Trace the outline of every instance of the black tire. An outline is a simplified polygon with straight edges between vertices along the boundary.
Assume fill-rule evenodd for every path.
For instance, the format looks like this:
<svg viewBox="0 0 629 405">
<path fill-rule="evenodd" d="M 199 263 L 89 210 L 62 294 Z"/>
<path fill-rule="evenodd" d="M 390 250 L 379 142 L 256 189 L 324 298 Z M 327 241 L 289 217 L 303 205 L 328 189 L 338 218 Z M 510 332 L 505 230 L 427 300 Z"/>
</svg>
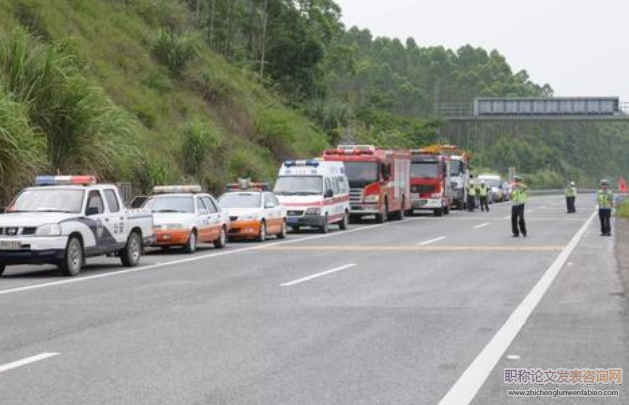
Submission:
<svg viewBox="0 0 629 405">
<path fill-rule="evenodd" d="M 347 230 L 349 221 L 349 214 L 346 212 L 344 215 L 342 220 L 338 223 L 339 225 L 339 229 L 342 230 Z"/>
<path fill-rule="evenodd" d="M 188 241 L 184 246 L 184 252 L 189 254 L 194 253 L 196 252 L 197 248 L 197 231 L 193 229 L 191 233 L 190 234 Z"/>
<path fill-rule="evenodd" d="M 378 224 L 382 224 L 388 220 L 389 218 L 388 202 L 386 199 L 385 202 L 384 212 L 376 215 L 376 223 Z"/>
<path fill-rule="evenodd" d="M 280 233 L 277 234 L 277 238 L 280 239 L 285 239 L 287 235 L 287 228 L 286 221 L 283 221 L 282 225 L 282 229 Z"/>
<path fill-rule="evenodd" d="M 5 270 L 6 266 L 4 263 L 0 263 L 0 277 L 2 276 Z"/>
<path fill-rule="evenodd" d="M 221 233 L 218 239 L 213 242 L 215 248 L 217 248 L 221 249 L 225 247 L 227 243 L 227 233 L 225 227 L 221 227 Z"/>
<path fill-rule="evenodd" d="M 434 209 L 433 212 L 435 217 L 441 217 L 443 214 L 443 209 L 441 208 L 437 208 L 439 209 Z"/>
<path fill-rule="evenodd" d="M 75 276 L 79 274 L 81 270 L 83 264 L 84 256 L 83 251 L 83 247 L 81 241 L 76 237 L 70 237 L 70 238 L 67 244 L 64 257 L 59 265 L 62 275 L 67 276 Z"/>
<path fill-rule="evenodd" d="M 260 227 L 258 237 L 255 239 L 259 242 L 263 242 L 265 241 L 267 237 L 266 224 L 264 220 L 263 219 L 260 223 Z"/>
<path fill-rule="evenodd" d="M 140 235 L 136 232 L 132 232 L 129 237 L 125 246 L 120 252 L 120 256 L 121 260 L 123 266 L 128 267 L 134 267 L 138 265 L 140 261 L 142 253 L 142 243 Z"/>
<path fill-rule="evenodd" d="M 328 217 L 327 214 L 324 218 L 323 225 L 319 228 L 319 232 L 325 234 L 329 233 L 329 224 Z"/>
</svg>

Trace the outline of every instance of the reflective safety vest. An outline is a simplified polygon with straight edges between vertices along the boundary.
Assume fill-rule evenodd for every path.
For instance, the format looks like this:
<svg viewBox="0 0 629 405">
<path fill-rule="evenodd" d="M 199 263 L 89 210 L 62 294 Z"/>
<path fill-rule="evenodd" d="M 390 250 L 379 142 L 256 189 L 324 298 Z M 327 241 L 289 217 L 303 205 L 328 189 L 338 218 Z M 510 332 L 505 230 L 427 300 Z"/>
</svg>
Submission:
<svg viewBox="0 0 629 405">
<path fill-rule="evenodd" d="M 476 196 L 476 189 L 474 184 L 472 182 L 468 187 L 468 195 L 471 196 Z"/>
<path fill-rule="evenodd" d="M 576 197 L 577 193 L 577 191 L 576 187 L 566 187 L 565 192 L 565 196 L 568 197 Z"/>
<path fill-rule="evenodd" d="M 525 188 L 521 186 L 515 186 L 515 187 L 512 192 L 512 199 L 513 205 L 518 205 L 525 204 L 528 200 L 528 195 Z"/>
<path fill-rule="evenodd" d="M 479 196 L 482 197 L 487 197 L 488 193 L 488 188 L 485 186 L 481 186 L 479 190 Z"/>
<path fill-rule="evenodd" d="M 611 190 L 598 190 L 597 194 L 597 198 L 598 208 L 601 209 L 606 209 L 611 210 L 613 207 L 614 198 L 613 194 Z"/>
</svg>

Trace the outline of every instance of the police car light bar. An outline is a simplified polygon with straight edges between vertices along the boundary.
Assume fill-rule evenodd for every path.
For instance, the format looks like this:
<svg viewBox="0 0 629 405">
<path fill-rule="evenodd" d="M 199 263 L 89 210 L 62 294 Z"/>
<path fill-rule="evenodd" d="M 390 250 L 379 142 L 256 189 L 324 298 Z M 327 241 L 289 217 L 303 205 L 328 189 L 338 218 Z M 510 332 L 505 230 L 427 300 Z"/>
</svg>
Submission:
<svg viewBox="0 0 629 405">
<path fill-rule="evenodd" d="M 165 186 L 155 186 L 153 190 L 154 194 L 178 193 L 201 193 L 202 189 L 200 185 L 169 185 Z"/>
<path fill-rule="evenodd" d="M 319 161 L 312 159 L 308 160 L 289 160 L 284 162 L 284 166 L 286 167 L 303 166 L 307 166 L 318 167 L 320 163 Z"/>
<path fill-rule="evenodd" d="M 67 185 L 81 185 L 85 186 L 95 184 L 97 179 L 93 176 L 86 175 L 82 176 L 57 176 L 46 175 L 42 176 L 36 176 L 35 181 L 36 186 L 44 186 Z"/>
</svg>

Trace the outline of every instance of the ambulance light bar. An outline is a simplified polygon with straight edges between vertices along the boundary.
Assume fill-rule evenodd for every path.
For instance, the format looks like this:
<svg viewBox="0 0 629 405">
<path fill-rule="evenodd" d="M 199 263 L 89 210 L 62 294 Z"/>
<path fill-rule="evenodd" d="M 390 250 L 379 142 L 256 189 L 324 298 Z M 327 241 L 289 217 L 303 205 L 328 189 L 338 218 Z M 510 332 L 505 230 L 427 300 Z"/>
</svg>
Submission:
<svg viewBox="0 0 629 405">
<path fill-rule="evenodd" d="M 319 161 L 312 159 L 308 160 L 289 160 L 284 162 L 284 166 L 286 167 L 303 166 L 307 166 L 318 167 L 320 163 Z"/>
<path fill-rule="evenodd" d="M 152 192 L 156 194 L 177 193 L 201 193 L 202 189 L 200 185 L 169 185 L 165 186 L 155 186 Z"/>
<path fill-rule="evenodd" d="M 36 176 L 35 181 L 36 186 L 44 186 L 67 185 L 84 185 L 82 186 L 92 185 L 96 183 L 96 177 L 87 175 L 83 176 L 60 176 L 45 175 L 41 176 Z"/>
</svg>

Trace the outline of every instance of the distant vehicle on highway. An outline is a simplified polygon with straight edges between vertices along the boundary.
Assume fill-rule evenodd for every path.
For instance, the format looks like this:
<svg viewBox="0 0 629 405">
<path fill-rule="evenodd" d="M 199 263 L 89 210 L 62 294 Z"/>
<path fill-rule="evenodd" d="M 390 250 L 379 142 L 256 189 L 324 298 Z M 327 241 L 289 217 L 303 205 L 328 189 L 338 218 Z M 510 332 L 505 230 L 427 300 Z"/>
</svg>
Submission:
<svg viewBox="0 0 629 405">
<path fill-rule="evenodd" d="M 315 227 L 322 233 L 328 233 L 330 224 L 337 224 L 341 230 L 347 229 L 350 211 L 349 185 L 344 166 L 342 162 L 328 162 L 320 160 L 287 160 L 282 165 L 274 188 L 274 192 L 278 199 L 287 208 L 287 224 L 293 231 L 298 231 L 303 227 Z"/>
<path fill-rule="evenodd" d="M 406 150 L 398 150 L 378 148 L 372 145 L 340 145 L 335 149 L 326 150 L 323 156 L 324 160 L 330 162 L 343 162 L 350 186 L 351 217 L 358 219 L 365 216 L 375 216 L 376 222 L 382 223 L 390 219 L 401 220 L 411 209 L 410 184 L 410 152 Z"/>
<path fill-rule="evenodd" d="M 152 196 L 144 203 L 143 207 L 153 212 L 156 238 L 154 245 L 166 249 L 180 245 L 186 253 L 195 253 L 198 243 L 212 243 L 217 248 L 222 248 L 226 245 L 229 228 L 229 219 L 211 195 L 203 192 L 199 185 L 174 185 L 172 186 L 158 186 L 154 188 Z"/>
<path fill-rule="evenodd" d="M 279 239 L 285 239 L 287 231 L 286 209 L 273 193 L 269 191 L 268 183 L 253 183 L 247 180 L 242 181 L 228 185 L 228 191 L 219 198 L 218 202 L 222 209 L 229 215 L 231 226 L 229 233 L 229 239 L 255 239 L 259 241 L 265 241 L 268 235 L 274 235 Z"/>
<path fill-rule="evenodd" d="M 153 240 L 153 217 L 150 213 L 139 210 L 127 210 L 122 202 L 117 186 L 97 183 L 93 176 L 38 176 L 35 182 L 37 186 L 23 189 L 8 207 L 5 214 L 0 215 L 0 276 L 8 265 L 31 264 L 54 264 L 60 268 L 63 275 L 72 276 L 79 274 L 88 257 L 113 254 L 119 256 L 123 265 L 129 267 L 136 266 L 140 261 L 144 246 Z"/>
<path fill-rule="evenodd" d="M 489 189 L 488 199 L 490 203 L 493 203 L 505 201 L 505 194 L 503 188 L 503 182 L 500 175 L 494 174 L 482 174 L 477 177 L 477 184 L 484 182 Z"/>
<path fill-rule="evenodd" d="M 509 181 L 504 181 L 502 184 L 502 186 L 504 201 L 506 201 L 510 200 L 511 196 L 512 188 L 511 183 L 507 182 Z"/>
<path fill-rule="evenodd" d="M 454 193 L 450 179 L 451 165 L 450 159 L 445 155 L 440 152 L 438 144 L 417 150 L 411 150 L 412 157 L 411 164 L 411 194 L 412 210 L 431 210 L 435 216 L 440 216 L 449 214 L 452 203 L 452 197 Z"/>
</svg>

